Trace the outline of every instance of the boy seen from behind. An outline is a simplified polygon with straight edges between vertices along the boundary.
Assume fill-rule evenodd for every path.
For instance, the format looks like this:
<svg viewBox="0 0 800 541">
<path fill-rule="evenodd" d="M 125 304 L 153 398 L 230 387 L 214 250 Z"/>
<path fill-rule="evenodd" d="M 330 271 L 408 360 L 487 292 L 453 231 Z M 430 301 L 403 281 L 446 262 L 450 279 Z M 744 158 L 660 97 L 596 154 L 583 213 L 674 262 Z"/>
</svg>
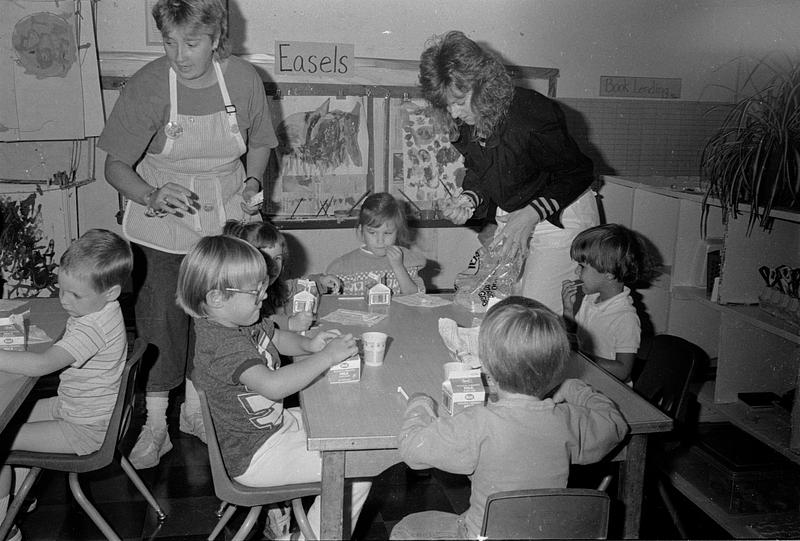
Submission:
<svg viewBox="0 0 800 541">
<path fill-rule="evenodd" d="M 14 435 L 9 449 L 83 455 L 95 452 L 102 445 L 117 397 L 127 354 L 126 330 L 118 297 L 132 270 L 133 256 L 129 244 L 117 234 L 106 230 L 92 229 L 73 242 L 61 257 L 58 273 L 59 301 L 69 316 L 63 337 L 42 353 L 0 350 L 0 371 L 36 377 L 62 370 L 56 396 L 37 401 L 27 420 Z M 3 466 L 0 476 L 0 521 L 6 515 L 12 475 L 11 467 Z M 27 468 L 14 468 L 18 488 L 27 473 Z M 13 530 L 9 537 L 13 539 L 18 530 Z"/>
<path fill-rule="evenodd" d="M 479 331 L 479 355 L 485 372 L 496 382 L 498 400 L 483 407 L 471 407 L 451 417 L 437 417 L 432 399 L 425 395 L 414 395 L 409 401 L 399 437 L 399 450 L 402 458 L 413 469 L 434 467 L 452 473 L 469 475 L 472 484 L 469 509 L 461 515 L 436 511 L 428 511 L 409 515 L 397 524 L 391 534 L 391 539 L 476 539 L 480 532 L 487 497 L 494 492 L 511 490 L 566 487 L 571 463 L 584 464 L 598 461 L 614 448 L 628 432 L 627 424 L 613 402 L 580 380 L 563 378 L 570 351 L 567 336 L 560 317 L 540 303 L 526 297 L 507 297 L 489 309 Z M 555 388 L 553 398 L 544 398 Z"/>
</svg>

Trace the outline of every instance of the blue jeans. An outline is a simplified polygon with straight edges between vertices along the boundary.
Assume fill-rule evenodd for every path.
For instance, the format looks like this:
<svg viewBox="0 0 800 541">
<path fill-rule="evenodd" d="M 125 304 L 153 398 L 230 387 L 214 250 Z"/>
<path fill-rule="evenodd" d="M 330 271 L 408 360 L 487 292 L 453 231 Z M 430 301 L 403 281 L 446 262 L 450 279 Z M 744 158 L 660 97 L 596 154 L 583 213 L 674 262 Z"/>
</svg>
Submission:
<svg viewBox="0 0 800 541">
<path fill-rule="evenodd" d="M 435 539 L 439 540 L 450 539 L 467 539 L 468 537 L 463 519 L 460 515 L 439 511 L 425 511 L 408 515 L 395 525 L 390 534 L 390 540 L 414 540 Z"/>
<path fill-rule="evenodd" d="M 144 271 L 144 280 L 137 294 L 135 306 L 135 315 L 137 334 L 156 346 L 158 353 L 155 359 L 148 359 L 143 368 L 147 375 L 146 392 L 158 392 L 171 390 L 181 385 L 188 376 L 187 361 L 190 355 L 192 327 L 191 319 L 175 302 L 179 267 L 184 256 L 179 254 L 170 254 L 136 244 L 135 249 L 140 251 L 137 256 L 144 255 L 144 270 L 140 267 L 135 270 L 137 274 Z M 137 257 L 136 264 L 141 266 L 142 258 Z"/>
</svg>

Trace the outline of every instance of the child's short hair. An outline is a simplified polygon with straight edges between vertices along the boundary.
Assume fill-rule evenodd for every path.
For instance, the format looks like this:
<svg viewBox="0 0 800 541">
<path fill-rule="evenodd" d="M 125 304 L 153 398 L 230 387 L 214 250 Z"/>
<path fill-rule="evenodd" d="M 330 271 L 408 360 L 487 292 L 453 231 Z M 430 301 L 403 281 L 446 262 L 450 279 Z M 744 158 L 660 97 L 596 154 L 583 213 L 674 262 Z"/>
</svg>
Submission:
<svg viewBox="0 0 800 541">
<path fill-rule="evenodd" d="M 406 215 L 404 207 L 389 192 L 379 192 L 366 197 L 360 209 L 358 226 L 378 227 L 387 222 L 393 222 L 396 228 L 397 237 L 398 243 L 406 243 L 410 237 L 408 228 Z"/>
<path fill-rule="evenodd" d="M 562 381 L 570 351 L 568 338 L 561 318 L 540 302 L 520 296 L 511 296 L 499 302 L 488 310 L 479 330 L 479 357 L 484 368 L 502 390 L 542 398 Z"/>
<path fill-rule="evenodd" d="M 633 231 L 619 224 L 605 224 L 584 230 L 576 236 L 571 245 L 570 256 L 576 262 L 589 265 L 599 272 L 604 273 L 611 273 L 615 279 L 625 284 L 629 284 L 649 279 L 653 269 L 653 262 L 652 257 L 640 236 Z"/>
<path fill-rule="evenodd" d="M 86 282 L 96 293 L 102 293 L 114 286 L 124 286 L 132 271 L 133 265 L 133 256 L 131 248 L 127 241 L 115 233 L 104 229 L 90 229 L 70 244 L 60 259 L 60 271 Z"/>
<path fill-rule="evenodd" d="M 244 240 L 259 249 L 266 248 L 272 248 L 277 245 L 281 247 L 285 253 L 287 249 L 287 244 L 285 236 L 271 222 L 250 222 L 246 223 L 238 221 L 230 220 L 226 222 L 223 228 L 222 234 L 236 237 Z M 267 259 L 268 270 L 270 277 L 274 277 L 276 273 L 275 265 L 271 258 L 265 255 Z"/>
<path fill-rule="evenodd" d="M 241 288 L 253 283 L 267 280 L 267 267 L 263 254 L 245 240 L 226 235 L 203 237 L 181 262 L 178 279 L 176 302 L 186 313 L 193 317 L 202 317 L 206 315 L 206 294 L 213 290 L 219 290 L 228 299 L 233 293 L 227 292 L 225 288 Z"/>
</svg>

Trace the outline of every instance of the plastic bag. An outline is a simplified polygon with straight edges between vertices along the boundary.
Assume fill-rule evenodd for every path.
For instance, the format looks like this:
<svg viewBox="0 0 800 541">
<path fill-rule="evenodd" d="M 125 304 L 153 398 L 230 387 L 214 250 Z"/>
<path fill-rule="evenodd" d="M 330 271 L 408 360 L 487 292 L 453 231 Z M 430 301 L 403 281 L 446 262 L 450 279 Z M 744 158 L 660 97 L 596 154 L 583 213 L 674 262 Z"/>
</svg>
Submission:
<svg viewBox="0 0 800 541">
<path fill-rule="evenodd" d="M 486 311 L 495 301 L 514 295 L 525 260 L 520 252 L 513 258 L 500 258 L 497 254 L 499 246 L 491 252 L 484 247 L 479 248 L 475 253 L 470 261 L 466 270 L 458 274 L 454 285 L 456 292 L 454 302 L 468 309 L 472 312 L 481 313 Z"/>
</svg>

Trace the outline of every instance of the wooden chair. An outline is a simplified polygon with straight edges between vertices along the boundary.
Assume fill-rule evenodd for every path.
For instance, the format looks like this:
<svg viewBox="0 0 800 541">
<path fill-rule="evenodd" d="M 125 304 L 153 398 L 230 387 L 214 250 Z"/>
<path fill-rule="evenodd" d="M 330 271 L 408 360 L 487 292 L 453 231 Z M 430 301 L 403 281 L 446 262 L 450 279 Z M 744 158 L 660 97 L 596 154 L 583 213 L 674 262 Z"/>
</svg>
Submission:
<svg viewBox="0 0 800 541">
<path fill-rule="evenodd" d="M 558 489 L 538 489 L 498 492 L 488 496 L 480 537 L 487 539 L 606 539 L 608 530 L 610 507 L 610 498 L 604 491 L 580 488 L 562 488 Z"/>
<path fill-rule="evenodd" d="M 264 505 L 291 500 L 294 516 L 306 540 L 315 540 L 316 538 L 308 522 L 301 500 L 303 496 L 319 495 L 321 491 L 321 483 L 317 482 L 268 487 L 251 487 L 243 485 L 230 478 L 224 464 L 213 420 L 211 416 L 205 392 L 198 388 L 204 425 L 206 430 L 209 459 L 216 496 L 226 504 L 219 509 L 222 511 L 220 519 L 208 538 L 209 541 L 214 540 L 239 506 L 250 507 L 248 515 L 231 541 L 241 541 L 245 539 L 254 525 Z"/>
<path fill-rule="evenodd" d="M 643 364 L 634 381 L 633 389 L 674 420 L 679 431 L 686 420 L 689 384 L 696 369 L 702 365 L 707 359 L 705 352 L 698 346 L 682 338 L 666 334 L 659 334 L 644 342 L 637 356 Z M 682 539 L 687 539 L 687 534 L 661 475 L 656 475 L 656 488 Z M 662 440 L 659 448 L 655 449 L 651 461 L 656 471 L 665 462 L 664 457 L 672 446 L 667 442 Z M 650 438 L 651 450 L 654 444 L 659 445 L 659 438 Z M 648 459 L 651 454 L 648 450 Z"/>
<path fill-rule="evenodd" d="M 125 365 L 118 395 L 112 414 L 104 441 L 99 450 L 87 455 L 33 452 L 29 451 L 12 451 L 4 462 L 8 465 L 30 467 L 31 469 L 13 500 L 6 516 L 0 528 L 0 539 L 5 539 L 25 498 L 43 469 L 68 472 L 69 486 L 75 499 L 108 540 L 117 540 L 121 539 L 87 498 L 79 484 L 78 473 L 92 472 L 108 466 L 116 456 L 123 470 L 153 509 L 160 523 L 167 517 L 124 454 L 120 452 L 119 445 L 126 433 L 129 423 L 134 401 L 134 387 L 140 362 L 148 344 L 144 339 L 137 339 Z"/>
</svg>

